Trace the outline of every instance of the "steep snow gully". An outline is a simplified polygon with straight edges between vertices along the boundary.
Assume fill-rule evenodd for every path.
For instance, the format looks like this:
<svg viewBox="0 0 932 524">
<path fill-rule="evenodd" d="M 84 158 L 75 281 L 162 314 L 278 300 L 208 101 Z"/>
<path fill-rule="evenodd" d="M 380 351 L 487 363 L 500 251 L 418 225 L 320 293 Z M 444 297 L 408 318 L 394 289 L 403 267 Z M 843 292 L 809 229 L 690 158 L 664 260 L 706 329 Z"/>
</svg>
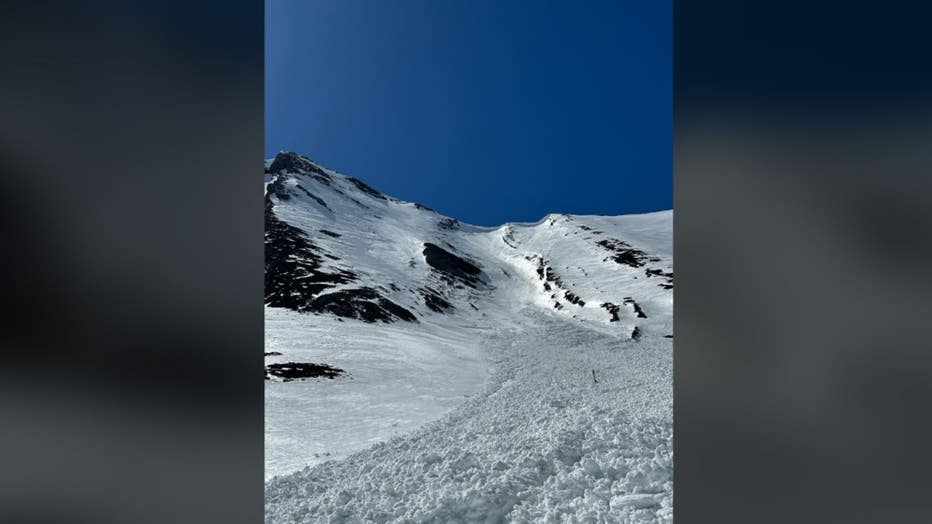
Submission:
<svg viewBox="0 0 932 524">
<path fill-rule="evenodd" d="M 343 373 L 283 379 L 266 371 L 266 522 L 673 522 L 672 337 L 672 211 L 618 217 L 549 215 L 539 222 L 485 228 L 462 224 L 425 207 L 388 197 L 360 181 L 323 168 L 306 157 L 284 152 L 266 163 L 266 363 L 273 371 L 336 368 Z"/>
</svg>

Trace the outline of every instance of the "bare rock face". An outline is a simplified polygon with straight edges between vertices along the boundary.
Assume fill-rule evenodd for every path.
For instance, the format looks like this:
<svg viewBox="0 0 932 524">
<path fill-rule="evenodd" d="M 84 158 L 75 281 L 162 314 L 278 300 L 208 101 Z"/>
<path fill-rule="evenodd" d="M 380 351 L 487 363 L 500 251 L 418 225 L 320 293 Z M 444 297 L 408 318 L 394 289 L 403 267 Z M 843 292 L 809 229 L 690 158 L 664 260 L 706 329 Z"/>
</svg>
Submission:
<svg viewBox="0 0 932 524">
<path fill-rule="evenodd" d="M 423 287 L 419 291 L 424 300 L 425 305 L 434 312 L 443 313 L 448 311 L 454 309 L 453 305 L 438 291 L 429 287 Z"/>
<path fill-rule="evenodd" d="M 474 264 L 432 243 L 424 243 L 423 254 L 427 263 L 434 270 L 445 277 L 449 281 L 457 281 L 474 288 L 480 279 L 481 269 Z"/>
<path fill-rule="evenodd" d="M 333 367 L 325 364 L 288 362 L 286 363 L 274 363 L 266 365 L 265 372 L 265 379 L 268 380 L 272 377 L 276 377 L 281 379 L 286 382 L 308 378 L 324 378 L 333 379 L 345 373 L 343 369 Z"/>
<path fill-rule="evenodd" d="M 333 314 L 339 317 L 352 318 L 368 322 L 391 322 L 398 320 L 417 322 L 417 318 L 411 312 L 394 302 L 380 295 L 375 289 L 367 287 L 342 290 L 319 296 L 310 304 L 310 311 Z"/>
<path fill-rule="evenodd" d="M 357 189 L 370 196 L 377 199 L 382 200 L 387 200 L 387 198 L 379 192 L 370 186 L 366 184 L 360 180 L 353 177 L 348 177 L 348 180 L 355 185 Z"/>
<path fill-rule="evenodd" d="M 283 199 L 283 189 L 270 188 L 266 194 L 265 220 L 265 304 L 272 307 L 282 307 L 299 311 L 313 311 L 313 300 L 323 291 L 336 285 L 350 283 L 356 279 L 356 275 L 346 270 L 322 269 L 322 261 L 326 253 L 313 243 L 304 231 L 279 219 L 274 213 L 275 199 Z"/>
<path fill-rule="evenodd" d="M 644 266 L 648 262 L 648 257 L 646 253 L 632 247 L 626 242 L 615 239 L 603 239 L 596 244 L 613 253 L 609 258 L 620 264 L 630 266 L 635 268 Z"/>
<path fill-rule="evenodd" d="M 292 152 L 280 152 L 265 172 L 273 174 L 278 173 L 315 173 L 330 178 L 322 168 L 306 157 Z"/>
</svg>

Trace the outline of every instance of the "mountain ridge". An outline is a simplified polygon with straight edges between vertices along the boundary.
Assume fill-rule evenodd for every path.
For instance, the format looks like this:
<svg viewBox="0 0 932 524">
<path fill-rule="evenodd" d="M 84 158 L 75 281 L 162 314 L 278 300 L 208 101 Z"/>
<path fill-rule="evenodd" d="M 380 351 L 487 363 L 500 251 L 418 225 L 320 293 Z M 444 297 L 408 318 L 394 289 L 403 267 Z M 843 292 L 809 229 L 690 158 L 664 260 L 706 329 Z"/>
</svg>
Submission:
<svg viewBox="0 0 932 524">
<path fill-rule="evenodd" d="M 489 270 L 506 275 L 517 254 L 530 263 L 549 306 L 559 311 L 570 305 L 585 307 L 587 302 L 606 310 L 605 324 L 622 321 L 615 306 L 621 298 L 584 297 L 574 287 L 578 275 L 562 277 L 544 252 L 522 249 L 516 238 L 529 230 L 563 228 L 562 237 L 583 235 L 594 244 L 603 262 L 610 260 L 633 269 L 645 268 L 644 278 L 660 277 L 662 289 L 672 290 L 672 264 L 621 239 L 609 235 L 586 222 L 632 217 L 665 216 L 673 212 L 612 216 L 549 213 L 536 222 L 508 222 L 498 226 L 474 226 L 446 216 L 426 206 L 385 195 L 359 179 L 325 168 L 306 156 L 285 150 L 265 162 L 266 238 L 266 305 L 308 313 L 325 314 L 371 322 L 419 321 L 429 314 L 447 314 L 469 308 L 477 311 L 482 292 L 497 287 Z M 379 243 L 386 248 L 384 254 L 398 254 L 397 240 L 411 243 L 405 257 L 372 257 Z M 471 237 L 483 236 L 500 237 L 500 245 L 477 245 Z M 455 267 L 472 268 L 469 276 L 450 270 Z M 381 278 L 365 274 L 375 267 Z M 563 242 L 558 235 L 551 235 L 550 242 Z"/>
</svg>

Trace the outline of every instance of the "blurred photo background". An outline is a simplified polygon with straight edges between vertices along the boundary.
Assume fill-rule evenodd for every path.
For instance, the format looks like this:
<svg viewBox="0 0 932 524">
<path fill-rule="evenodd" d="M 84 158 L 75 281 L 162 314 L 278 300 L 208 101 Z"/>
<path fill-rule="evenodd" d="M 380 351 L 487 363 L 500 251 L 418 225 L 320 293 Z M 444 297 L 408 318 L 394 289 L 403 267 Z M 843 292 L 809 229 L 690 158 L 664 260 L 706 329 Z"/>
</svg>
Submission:
<svg viewBox="0 0 932 524">
<path fill-rule="evenodd" d="M 932 160 L 932 72 L 925 66 L 932 47 L 924 25 L 929 9 L 899 1 L 880 6 L 837 2 L 676 2 L 674 10 L 675 248 L 677 263 L 675 369 L 676 516 L 688 522 L 921 522 L 930 520 L 928 468 L 932 463 L 932 424 L 924 414 L 932 397 L 932 354 L 926 320 L 931 312 Z"/>
<path fill-rule="evenodd" d="M 4 303 L 0 343 L 4 351 L 0 374 L 0 465 L 0 522 L 259 522 L 262 518 L 262 211 L 263 23 L 262 2 L 42 1 L 8 3 L 0 20 L 0 115 L 0 192 L 3 240 L 0 275 Z"/>
</svg>

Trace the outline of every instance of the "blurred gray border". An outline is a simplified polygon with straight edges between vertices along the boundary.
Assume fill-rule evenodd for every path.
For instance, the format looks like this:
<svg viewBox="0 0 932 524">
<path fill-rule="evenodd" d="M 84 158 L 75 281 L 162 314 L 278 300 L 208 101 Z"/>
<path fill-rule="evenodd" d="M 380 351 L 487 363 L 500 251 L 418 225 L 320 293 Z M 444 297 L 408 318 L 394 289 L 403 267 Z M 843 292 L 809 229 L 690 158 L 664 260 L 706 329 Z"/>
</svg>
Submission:
<svg viewBox="0 0 932 524">
<path fill-rule="evenodd" d="M 261 173 L 263 150 L 263 2 L 254 0 L 244 2 L 116 1 L 67 2 L 41 0 L 6 4 L 0 22 L 0 115 L 0 187 L 2 230 L 3 364 L 0 368 L 0 522 L 260 522 L 263 517 L 263 405 L 262 366 L 263 240 Z"/>
<path fill-rule="evenodd" d="M 927 412 L 932 395 L 932 349 L 928 330 L 932 296 L 932 178 L 932 126 L 928 69 L 929 43 L 914 6 L 790 3 L 745 5 L 734 2 L 677 2 L 675 12 L 675 379 L 675 513 L 678 522 L 755 523 L 818 522 L 932 522 L 932 503 L 929 499 L 932 429 Z"/>
</svg>

